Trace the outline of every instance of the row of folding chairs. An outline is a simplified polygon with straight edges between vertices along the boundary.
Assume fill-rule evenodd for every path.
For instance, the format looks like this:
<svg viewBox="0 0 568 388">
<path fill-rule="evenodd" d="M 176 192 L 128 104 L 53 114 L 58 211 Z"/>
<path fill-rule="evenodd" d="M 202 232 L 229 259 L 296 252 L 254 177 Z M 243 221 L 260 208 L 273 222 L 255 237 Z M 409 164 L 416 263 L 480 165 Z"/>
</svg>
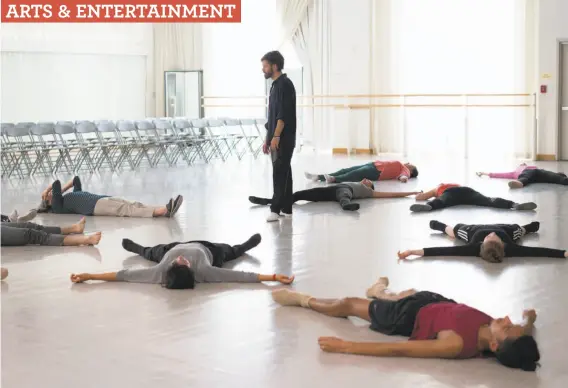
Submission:
<svg viewBox="0 0 568 388">
<path fill-rule="evenodd" d="M 115 171 L 126 169 L 137 169 L 142 166 L 156 167 L 162 165 L 173 166 L 183 163 L 190 165 L 198 161 L 209 162 L 214 159 L 226 160 L 235 155 L 239 160 L 246 154 L 253 155 L 256 159 L 262 147 L 265 119 L 236 119 L 226 118 L 204 119 L 169 118 L 153 118 L 136 121 L 121 120 L 117 121 L 78 121 L 42 122 L 1 123 L 1 159 L 2 177 L 17 176 L 21 178 L 37 174 L 52 175 L 62 172 L 77 174 L 86 171 L 94 172 L 103 169 Z"/>
</svg>

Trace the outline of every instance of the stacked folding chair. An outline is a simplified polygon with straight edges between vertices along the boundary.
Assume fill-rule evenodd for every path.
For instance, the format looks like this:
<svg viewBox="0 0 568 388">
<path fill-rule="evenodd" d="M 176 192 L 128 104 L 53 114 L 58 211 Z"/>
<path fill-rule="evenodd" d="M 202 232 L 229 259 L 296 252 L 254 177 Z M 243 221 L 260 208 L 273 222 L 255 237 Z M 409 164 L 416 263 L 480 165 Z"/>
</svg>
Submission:
<svg viewBox="0 0 568 388">
<path fill-rule="evenodd" d="M 180 164 L 190 165 L 199 160 L 206 163 L 214 159 L 225 161 L 234 155 L 240 161 L 247 153 L 257 158 L 264 140 L 263 136 L 265 119 L 237 119 L 225 117 L 210 119 L 166 118 L 151 118 L 136 121 L 124 120 L 115 121 L 107 120 L 90 121 L 86 120 L 77 121 L 2 123 L 1 130 L 1 159 L 2 177 L 14 177 L 22 178 L 33 175 L 56 175 L 60 173 L 75 174 L 105 170 L 116 171 L 127 169 L 133 170 L 142 167 L 174 166 Z"/>
</svg>

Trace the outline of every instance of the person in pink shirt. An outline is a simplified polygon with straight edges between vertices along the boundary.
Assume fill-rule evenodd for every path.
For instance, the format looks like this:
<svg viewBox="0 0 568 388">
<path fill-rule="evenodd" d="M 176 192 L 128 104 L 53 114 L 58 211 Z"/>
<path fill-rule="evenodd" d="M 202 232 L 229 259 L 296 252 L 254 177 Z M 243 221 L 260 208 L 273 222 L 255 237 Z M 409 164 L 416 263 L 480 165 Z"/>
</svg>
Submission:
<svg viewBox="0 0 568 388">
<path fill-rule="evenodd" d="M 548 183 L 564 185 L 568 186 L 568 178 L 566 174 L 559 172 L 554 172 L 538 168 L 537 166 L 529 166 L 522 162 L 514 171 L 501 173 L 476 172 L 477 176 L 487 176 L 491 178 L 512 179 L 508 184 L 510 188 L 522 188 L 530 184 L 537 183 Z"/>
<path fill-rule="evenodd" d="M 318 341 L 321 349 L 326 352 L 352 354 L 382 357 L 397 357 L 463 359 L 472 358 L 484 355 L 494 355 L 500 363 L 508 367 L 531 371 L 536 370 L 540 356 L 537 344 L 531 333 L 537 314 L 534 310 L 525 310 L 523 314 L 524 324 L 513 324 L 509 317 L 495 319 L 476 309 L 429 291 L 417 291 L 412 289 L 396 293 L 388 291 L 389 282 L 387 277 L 381 277 L 366 293 L 371 300 L 362 298 L 322 299 L 286 289 L 279 289 L 272 292 L 273 299 L 281 305 L 303 307 L 328 316 L 343 318 L 354 316 L 370 322 L 370 329 L 388 335 L 398 335 L 410 337 L 409 342 L 353 342 L 334 337 L 320 337 Z"/>
<path fill-rule="evenodd" d="M 330 174 L 319 174 L 305 173 L 306 178 L 315 182 L 320 181 L 325 181 L 328 183 L 359 182 L 365 179 L 373 181 L 390 180 L 398 180 L 405 183 L 410 179 L 418 176 L 418 172 L 417 167 L 409 163 L 402 163 L 398 161 L 380 161 L 376 161 L 343 169 Z"/>
</svg>

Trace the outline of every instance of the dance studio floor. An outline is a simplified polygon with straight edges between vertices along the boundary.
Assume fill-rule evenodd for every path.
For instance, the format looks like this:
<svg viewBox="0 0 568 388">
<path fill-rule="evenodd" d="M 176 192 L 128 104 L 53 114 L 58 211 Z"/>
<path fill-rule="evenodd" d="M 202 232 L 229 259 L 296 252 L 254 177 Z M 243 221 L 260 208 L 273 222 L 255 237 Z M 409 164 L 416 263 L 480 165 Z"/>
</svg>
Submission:
<svg viewBox="0 0 568 388">
<path fill-rule="evenodd" d="M 445 180 L 468 184 L 490 196 L 502 196 L 521 201 L 535 201 L 540 206 L 535 213 L 466 208 L 449 209 L 429 214 L 409 214 L 412 199 L 362 201 L 359 213 L 342 212 L 336 203 L 296 205 L 293 220 L 266 224 L 267 209 L 251 207 L 246 198 L 251 194 L 262 195 L 271 193 L 271 166 L 266 158 L 180 168 L 82 177 L 84 189 L 163 205 L 173 194 L 183 194 L 186 200 L 176 219 L 87 218 L 87 232 L 103 231 L 99 247 L 61 248 L 42 247 L 2 248 L 2 266 L 9 268 L 10 275 L 2 284 L 2 388 L 52 387 L 110 388 L 285 387 L 562 387 L 568 378 L 568 302 L 568 262 L 560 259 L 508 259 L 502 264 L 488 264 L 474 258 L 444 259 L 397 263 L 396 250 L 452 243 L 428 228 L 430 218 L 449 223 L 525 223 L 541 221 L 541 234 L 524 239 L 527 245 L 568 248 L 568 189 L 561 186 L 535 186 L 511 193 L 504 180 L 478 179 L 473 173 L 492 164 L 453 160 L 450 165 L 434 160 L 417 164 L 421 176 L 405 185 L 390 181 L 377 186 L 386 191 L 428 189 Z M 334 336 L 357 341 L 401 341 L 370 331 L 362 320 L 329 318 L 301 308 L 278 307 L 269 297 L 273 284 L 239 285 L 235 284 L 199 285 L 193 291 L 169 291 L 156 285 L 116 283 L 70 284 L 71 272 L 105 272 L 146 265 L 145 261 L 122 250 L 120 243 L 124 236 L 147 245 L 179 240 L 202 239 L 239 244 L 255 232 L 262 233 L 263 242 L 235 265 L 238 269 L 297 275 L 294 289 L 324 297 L 364 296 L 364 291 L 379 275 L 390 276 L 392 290 L 412 288 L 435 291 L 483 310 L 496 317 L 507 315 L 518 321 L 524 308 L 537 308 L 537 337 L 542 355 L 540 370 L 536 374 L 506 369 L 491 358 L 460 361 L 379 358 L 323 353 L 317 345 L 318 336 Z M 2 214 L 35 206 L 48 178 L 2 181 Z M 293 158 L 295 190 L 313 185 L 302 177 L 304 169 L 327 172 L 362 160 L 306 154 Z M 40 215 L 35 220 L 47 224 L 67 224 L 80 220 L 78 215 Z M 543 168 L 568 171 L 568 163 L 540 163 Z M 513 169 L 513 161 L 495 163 L 498 170 Z"/>
</svg>

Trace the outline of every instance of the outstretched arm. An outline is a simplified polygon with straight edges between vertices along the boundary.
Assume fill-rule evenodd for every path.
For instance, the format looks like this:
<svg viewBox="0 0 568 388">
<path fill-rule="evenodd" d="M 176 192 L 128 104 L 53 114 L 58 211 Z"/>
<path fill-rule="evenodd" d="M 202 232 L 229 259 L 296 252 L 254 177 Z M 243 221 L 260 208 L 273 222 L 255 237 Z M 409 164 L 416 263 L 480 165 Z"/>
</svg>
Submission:
<svg viewBox="0 0 568 388">
<path fill-rule="evenodd" d="M 429 191 L 421 193 L 417 195 L 416 196 L 416 200 L 427 200 L 431 198 L 436 196 L 437 187 Z"/>
<path fill-rule="evenodd" d="M 398 255 L 399 259 L 404 260 L 411 256 L 474 256 L 478 256 L 480 252 L 480 243 L 476 243 L 474 244 L 469 244 L 460 246 L 438 247 L 423 248 L 423 249 L 408 250 L 401 252 L 399 250 Z"/>
<path fill-rule="evenodd" d="M 384 343 L 378 342 L 371 343 L 365 342 L 351 342 L 333 337 L 320 337 L 318 341 L 321 349 L 327 352 L 353 354 L 381 357 L 400 357 L 423 358 L 456 358 L 460 353 L 463 347 L 463 340 L 457 335 L 444 339 L 407 341 L 403 342 L 388 342 Z"/>
<path fill-rule="evenodd" d="M 204 282 L 213 283 L 227 282 L 228 283 L 254 283 L 268 281 L 277 281 L 283 284 L 289 284 L 293 282 L 294 276 L 289 277 L 285 275 L 276 274 L 270 275 L 265 275 L 222 268 L 215 267 L 211 267 L 200 269 L 199 273 L 202 277 Z"/>
<path fill-rule="evenodd" d="M 81 283 L 85 281 L 91 280 L 106 281 L 118 281 L 116 272 L 108 272 L 110 273 L 94 274 L 87 273 L 77 274 L 72 274 L 69 279 L 74 283 Z"/>
<path fill-rule="evenodd" d="M 507 255 L 510 257 L 540 257 L 563 258 L 568 258 L 568 251 L 564 250 L 548 248 L 534 247 L 511 244 L 507 250 Z"/>
<path fill-rule="evenodd" d="M 380 192 L 374 191 L 373 194 L 373 198 L 396 198 L 407 197 L 412 195 L 416 195 L 422 193 L 421 191 L 409 192 Z"/>
</svg>

